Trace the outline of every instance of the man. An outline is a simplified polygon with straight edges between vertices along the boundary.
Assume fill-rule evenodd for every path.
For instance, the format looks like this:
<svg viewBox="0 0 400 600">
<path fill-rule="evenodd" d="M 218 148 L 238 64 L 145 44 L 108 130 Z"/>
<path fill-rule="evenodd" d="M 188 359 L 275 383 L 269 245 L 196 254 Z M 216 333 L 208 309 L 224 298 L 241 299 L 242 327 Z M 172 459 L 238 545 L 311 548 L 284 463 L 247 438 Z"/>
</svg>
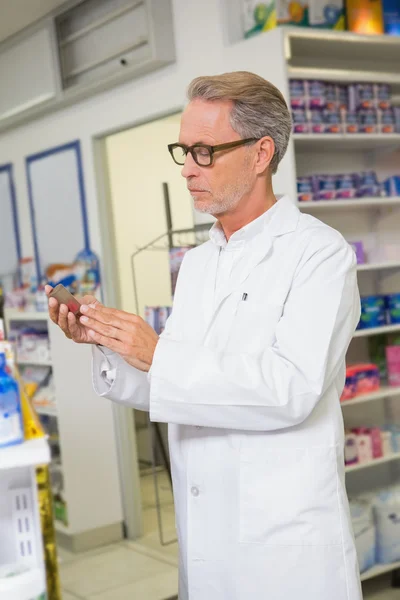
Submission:
<svg viewBox="0 0 400 600">
<path fill-rule="evenodd" d="M 285 153 L 291 130 L 290 114 L 281 93 L 270 83 L 252 73 L 240 72 L 195 79 L 189 87 L 189 103 L 182 116 L 179 143 L 168 146 L 174 161 L 180 164 L 196 209 L 216 216 L 217 222 L 210 231 L 210 241 L 188 252 L 180 270 L 171 317 L 160 339 L 140 317 L 102 306 L 88 297 L 79 321 L 55 300 L 50 300 L 51 318 L 76 342 L 94 343 L 94 384 L 99 394 L 137 409 L 149 410 L 152 421 L 168 422 L 180 555 L 180 600 L 290 600 L 362 600 L 344 480 L 344 430 L 339 398 L 344 384 L 346 352 L 359 318 L 355 255 L 340 234 L 310 216 L 302 215 L 289 198 L 275 199 L 271 179 Z"/>
</svg>

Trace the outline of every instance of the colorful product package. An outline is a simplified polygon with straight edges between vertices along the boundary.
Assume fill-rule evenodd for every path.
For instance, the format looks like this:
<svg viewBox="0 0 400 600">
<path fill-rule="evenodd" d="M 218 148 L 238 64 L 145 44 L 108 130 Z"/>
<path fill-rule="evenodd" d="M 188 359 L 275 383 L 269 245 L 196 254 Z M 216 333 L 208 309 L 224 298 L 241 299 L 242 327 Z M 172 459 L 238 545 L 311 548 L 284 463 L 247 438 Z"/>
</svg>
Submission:
<svg viewBox="0 0 400 600">
<path fill-rule="evenodd" d="M 325 133 L 325 122 L 324 117 L 323 110 L 319 108 L 314 108 L 308 112 L 308 117 L 310 124 L 311 133 L 319 134 L 320 133 Z"/>
<path fill-rule="evenodd" d="M 332 175 L 319 175 L 313 177 L 314 186 L 316 191 L 316 200 L 334 200 L 336 197 L 336 176 Z"/>
<path fill-rule="evenodd" d="M 384 29 L 386 34 L 393 35 L 400 35 L 400 4 L 399 0 L 383 0 L 383 7 Z"/>
<path fill-rule="evenodd" d="M 307 81 L 303 80 L 290 80 L 289 85 L 290 96 L 291 106 L 292 109 L 306 109 L 307 85 Z"/>
<path fill-rule="evenodd" d="M 358 177 L 354 174 L 341 174 L 336 176 L 336 199 L 352 199 L 357 197 L 357 191 Z"/>
<path fill-rule="evenodd" d="M 384 185 L 384 189 L 387 196 L 391 197 L 400 196 L 400 176 L 392 176 L 385 180 Z"/>
<path fill-rule="evenodd" d="M 345 131 L 347 133 L 358 133 L 359 131 L 359 122 L 357 113 L 355 111 L 351 111 L 345 110 L 344 112 L 343 110 L 343 115 Z"/>
<path fill-rule="evenodd" d="M 294 109 L 292 111 L 293 133 L 309 133 L 310 128 L 308 120 L 306 111 L 303 109 Z"/>
<path fill-rule="evenodd" d="M 365 264 L 365 257 L 364 246 L 362 241 L 358 241 L 354 242 L 348 242 L 356 254 L 357 264 Z"/>
<path fill-rule="evenodd" d="M 345 465 L 349 465 L 358 463 L 358 455 L 357 440 L 357 436 L 353 433 L 349 431 L 346 431 L 345 436 Z"/>
<path fill-rule="evenodd" d="M 392 107 L 391 102 L 391 89 L 389 84 L 374 84 L 374 92 L 375 102 L 376 108 L 383 109 L 381 110 L 386 110 Z"/>
<path fill-rule="evenodd" d="M 308 5 L 308 0 L 299 0 L 295 1 L 289 0 L 276 0 L 276 17 L 278 25 L 305 26 L 309 26 Z"/>
<path fill-rule="evenodd" d="M 358 114 L 359 133 L 374 134 L 378 132 L 378 113 L 376 108 L 370 108 L 366 109 L 362 108 L 358 110 L 357 116 Z"/>
<path fill-rule="evenodd" d="M 169 308 L 169 307 L 164 306 L 158 308 L 158 334 L 160 334 L 164 331 L 166 323 L 170 313 Z"/>
<path fill-rule="evenodd" d="M 384 326 L 386 323 L 386 311 L 385 300 L 383 296 L 368 296 L 366 297 L 361 297 L 361 317 L 359 325 L 359 329 L 374 328 Z"/>
<path fill-rule="evenodd" d="M 387 324 L 400 324 L 400 294 L 396 293 L 397 294 L 390 294 L 385 296 L 386 307 L 387 315 Z"/>
<path fill-rule="evenodd" d="M 396 125 L 395 116 L 394 112 L 392 108 L 386 109 L 377 109 L 377 115 L 378 129 L 380 133 L 392 134 L 396 132 Z"/>
<path fill-rule="evenodd" d="M 400 386 L 400 346 L 386 346 L 386 356 L 388 376 L 388 382 L 390 386 Z"/>
<path fill-rule="evenodd" d="M 175 247 L 170 249 L 169 253 L 169 257 L 171 278 L 171 283 L 172 297 L 174 296 L 179 270 L 185 255 L 193 246 L 185 246 L 183 247 Z"/>
<path fill-rule="evenodd" d="M 297 197 L 299 202 L 306 202 L 313 201 L 314 197 L 312 177 L 308 176 L 309 177 L 297 177 Z"/>
<path fill-rule="evenodd" d="M 377 197 L 381 195 L 381 186 L 378 181 L 376 173 L 373 171 L 367 171 L 360 174 L 360 178 L 358 186 L 358 197 Z"/>
<path fill-rule="evenodd" d="M 309 109 L 320 109 L 325 108 L 326 104 L 326 85 L 324 82 L 317 80 L 310 80 L 307 84 L 308 106 Z"/>
<path fill-rule="evenodd" d="M 325 28 L 337 30 L 345 30 L 344 0 L 309 0 L 308 4 L 309 27 Z"/>
<path fill-rule="evenodd" d="M 372 109 L 376 108 L 376 101 L 375 94 L 374 85 L 369 83 L 360 83 L 358 84 L 352 84 L 348 86 L 348 106 L 350 111 L 356 111 L 360 109 Z"/>
<path fill-rule="evenodd" d="M 260 2 L 256 0 L 242 0 L 242 16 L 244 36 L 246 39 L 259 33 L 273 29 L 277 26 L 276 9 L 276 4 L 275 0 Z"/>
<path fill-rule="evenodd" d="M 158 323 L 158 309 L 159 308 L 155 307 L 146 306 L 145 309 L 145 321 L 156 331 L 158 331 L 159 324 Z"/>
<path fill-rule="evenodd" d="M 325 132 L 335 134 L 343 133 L 343 128 L 341 115 L 339 110 L 335 110 L 323 109 L 323 121 L 325 125 Z"/>
<path fill-rule="evenodd" d="M 356 439 L 357 443 L 358 459 L 359 463 L 364 463 L 371 462 L 373 459 L 372 444 L 370 435 L 367 433 L 360 433 L 362 434 L 357 434 Z"/>
<path fill-rule="evenodd" d="M 382 433 L 380 429 L 376 427 L 369 429 L 371 440 L 373 457 L 374 459 L 383 457 L 382 438 Z"/>
<path fill-rule="evenodd" d="M 351 31 L 362 34 L 381 34 L 384 32 L 383 19 L 382 0 L 346 0 L 346 6 L 347 24 L 349 31 Z"/>
<path fill-rule="evenodd" d="M 341 398 L 342 402 L 361 395 L 371 393 L 380 389 L 380 376 L 378 367 L 373 364 L 360 364 L 358 365 L 353 365 L 346 368 L 346 375 L 345 386 Z"/>
</svg>

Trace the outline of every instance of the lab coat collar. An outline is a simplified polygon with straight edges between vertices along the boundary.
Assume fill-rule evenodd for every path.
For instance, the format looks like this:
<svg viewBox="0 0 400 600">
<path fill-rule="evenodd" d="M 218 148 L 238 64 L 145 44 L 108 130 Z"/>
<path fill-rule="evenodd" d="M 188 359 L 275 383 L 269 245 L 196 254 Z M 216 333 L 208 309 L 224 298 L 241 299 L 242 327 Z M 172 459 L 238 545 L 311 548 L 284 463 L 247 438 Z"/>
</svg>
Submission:
<svg viewBox="0 0 400 600">
<path fill-rule="evenodd" d="M 277 236 L 292 231 L 296 228 L 299 216 L 299 210 L 294 205 L 288 196 L 278 197 L 277 203 L 264 213 L 254 220 L 233 234 L 227 243 L 225 235 L 218 220 L 211 228 L 209 234 L 210 239 L 214 245 L 227 250 L 241 246 L 263 233 L 267 227 L 271 236 Z"/>
<path fill-rule="evenodd" d="M 232 293 L 241 289 L 250 273 L 268 254 L 272 248 L 273 238 L 287 234 L 295 230 L 301 213 L 288 196 L 282 196 L 278 201 L 270 215 L 270 219 L 265 217 L 269 211 L 255 221 L 261 220 L 262 227 L 258 228 L 259 222 L 253 232 L 251 227 L 248 232 L 254 233 L 246 243 L 246 249 L 239 262 L 237 275 L 234 280 L 226 287 L 213 311 L 213 301 L 218 261 L 220 246 L 209 242 L 209 257 L 204 261 L 205 271 L 204 278 L 205 282 L 204 289 L 204 307 L 206 318 L 210 327 L 223 301 Z"/>
</svg>

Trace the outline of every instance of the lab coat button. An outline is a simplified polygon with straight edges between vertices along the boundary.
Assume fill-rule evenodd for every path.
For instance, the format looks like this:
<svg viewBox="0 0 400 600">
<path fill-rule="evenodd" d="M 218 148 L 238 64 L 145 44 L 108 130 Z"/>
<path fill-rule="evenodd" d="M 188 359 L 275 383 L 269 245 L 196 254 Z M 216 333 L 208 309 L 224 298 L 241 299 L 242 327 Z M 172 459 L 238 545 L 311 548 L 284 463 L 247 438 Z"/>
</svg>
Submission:
<svg viewBox="0 0 400 600">
<path fill-rule="evenodd" d="M 195 497 L 197 497 L 199 494 L 199 489 L 196 487 L 194 485 L 191 489 L 191 494 Z"/>
</svg>

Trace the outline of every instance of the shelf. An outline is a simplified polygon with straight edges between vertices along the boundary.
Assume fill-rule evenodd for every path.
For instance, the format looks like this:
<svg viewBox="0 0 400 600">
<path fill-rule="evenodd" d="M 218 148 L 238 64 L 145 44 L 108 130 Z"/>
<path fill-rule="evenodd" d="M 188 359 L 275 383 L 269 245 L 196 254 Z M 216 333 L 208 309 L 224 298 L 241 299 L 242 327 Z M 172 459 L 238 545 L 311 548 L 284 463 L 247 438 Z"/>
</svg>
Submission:
<svg viewBox="0 0 400 600">
<path fill-rule="evenodd" d="M 366 82 L 377 83 L 385 83 L 393 85 L 400 84 L 400 74 L 387 72 L 361 70 L 357 71 L 346 69 L 339 69 L 304 67 L 288 67 L 288 78 L 293 79 L 318 80 L 345 83 L 354 83 L 358 82 L 362 83 Z"/>
<path fill-rule="evenodd" d="M 361 581 L 365 581 L 371 579 L 400 568 L 400 560 L 399 562 L 382 565 L 377 565 L 361 574 Z"/>
<path fill-rule="evenodd" d="M 400 324 L 396 324 L 394 325 L 388 325 L 380 327 L 366 329 L 358 330 L 354 334 L 353 338 L 365 337 L 375 335 L 386 334 L 388 333 L 400 331 Z"/>
<path fill-rule="evenodd" d="M 47 441 L 44 437 L 26 441 L 24 443 L 3 448 L 0 448 L 0 469 L 9 469 L 32 466 L 50 463 L 50 449 Z"/>
<path fill-rule="evenodd" d="M 376 198 L 364 198 L 349 200 L 314 201 L 304 202 L 298 202 L 297 205 L 300 210 L 310 211 L 342 209 L 355 210 L 359 208 L 378 208 L 382 206 L 400 206 L 400 197 L 380 197 Z"/>
<path fill-rule="evenodd" d="M 285 43 L 286 57 L 289 67 L 307 68 L 311 65 L 320 67 L 321 79 L 325 77 L 321 73 L 332 69 L 346 70 L 357 75 L 351 81 L 368 81 L 371 72 L 385 72 L 385 78 L 390 74 L 389 84 L 400 76 L 400 66 L 397 58 L 400 53 L 400 37 L 385 35 L 364 35 L 352 32 L 338 31 L 329 31 L 325 29 L 299 28 L 294 27 L 285 29 Z"/>
<path fill-rule="evenodd" d="M 377 263 L 371 263 L 361 264 L 357 266 L 357 271 L 361 272 L 370 271 L 380 270 L 395 269 L 400 269 L 400 262 L 398 261 L 387 261 L 389 262 Z"/>
<path fill-rule="evenodd" d="M 52 362 L 50 361 L 37 361 L 17 360 L 17 365 L 20 366 L 43 366 L 52 367 Z"/>
<path fill-rule="evenodd" d="M 6 318 L 10 321 L 49 321 L 49 316 L 47 312 L 30 312 L 20 311 L 16 309 L 6 309 L 5 314 Z"/>
<path fill-rule="evenodd" d="M 393 453 L 393 454 L 377 459 L 372 460 L 372 461 L 359 464 L 349 465 L 345 468 L 346 472 L 351 472 L 373 467 L 383 464 L 398 460 L 400 460 L 400 453 Z"/>
<path fill-rule="evenodd" d="M 30 600 L 41 597 L 46 588 L 44 569 L 36 568 L 12 577 L 4 578 L 0 578 L 0 598 L 7 600 Z"/>
<path fill-rule="evenodd" d="M 33 407 L 35 410 L 37 414 L 42 415 L 57 417 L 57 411 L 56 406 L 48 405 L 50 406 L 45 406 L 37 405 L 33 402 Z"/>
<path fill-rule="evenodd" d="M 358 149 L 363 151 L 380 149 L 384 148 L 389 149 L 395 149 L 400 147 L 400 134 L 362 134 L 293 134 L 293 139 L 297 149 L 308 151 L 320 151 L 323 144 L 325 150 L 342 151 Z"/>
<path fill-rule="evenodd" d="M 400 397 L 400 387 L 386 387 L 386 386 L 373 393 L 369 394 L 365 394 L 357 397 L 350 400 L 343 401 L 341 404 L 342 408 L 344 408 L 364 403 L 378 400 L 393 397 L 399 395 Z"/>
</svg>

